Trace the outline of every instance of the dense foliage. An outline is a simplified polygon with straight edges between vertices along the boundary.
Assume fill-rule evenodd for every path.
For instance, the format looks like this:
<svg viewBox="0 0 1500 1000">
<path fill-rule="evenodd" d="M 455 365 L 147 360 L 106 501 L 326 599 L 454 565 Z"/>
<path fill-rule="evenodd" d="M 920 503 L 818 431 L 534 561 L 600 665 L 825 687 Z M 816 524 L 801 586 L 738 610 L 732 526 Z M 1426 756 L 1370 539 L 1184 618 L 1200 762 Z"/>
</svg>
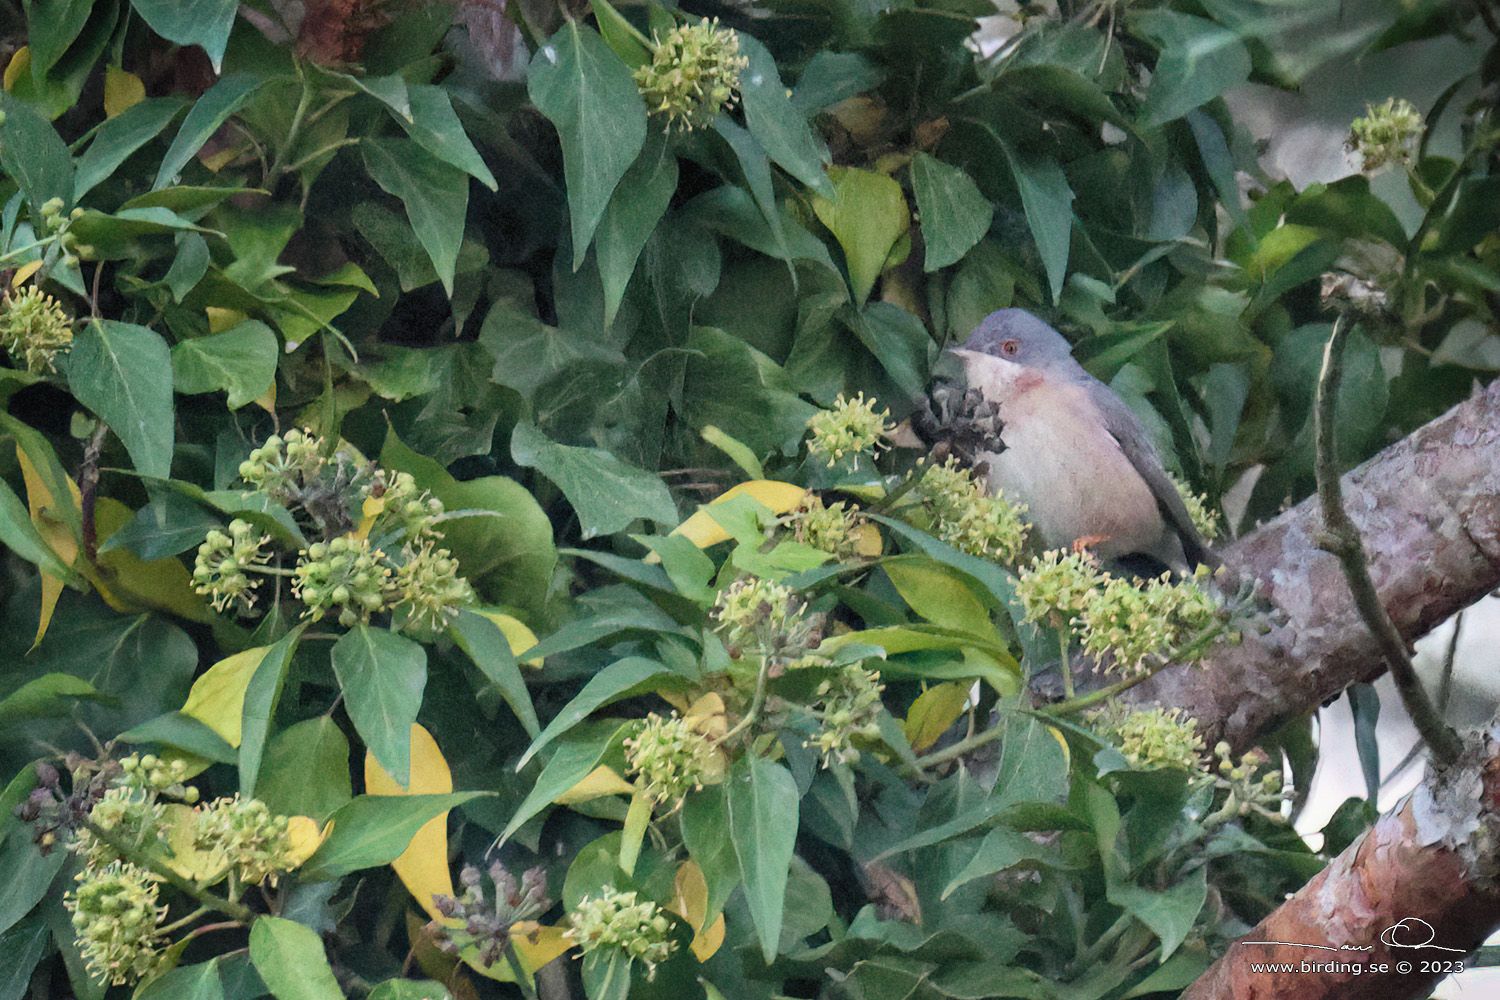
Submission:
<svg viewBox="0 0 1500 1000">
<path fill-rule="evenodd" d="M 1361 174 L 1303 190 L 1264 178 L 1222 95 L 1248 80 L 1291 86 L 1340 12 L 1232 0 L 1022 5 L 993 55 L 969 41 L 990 2 L 589 4 L 36 0 L 6 12 L 17 41 L 0 96 L 1 345 L 0 540 L 7 546 L 0 679 L 0 996 L 189 998 L 644 997 L 1119 997 L 1174 993 L 1322 862 L 1283 823 L 1282 750 L 1303 765 L 1305 736 L 1289 732 L 1242 759 L 1207 747 L 1173 711 L 1126 712 L 1107 696 L 1157 669 L 1187 669 L 1255 610 L 1197 577 L 1141 583 L 1113 578 L 1083 554 L 1034 552 L 1017 509 L 892 428 L 919 408 L 942 351 L 997 307 L 1031 307 L 1080 340 L 1079 355 L 1147 420 L 1173 470 L 1210 512 L 1237 483 L 1247 526 L 1311 489 L 1311 391 L 1330 319 L 1321 292 L 1363 316 L 1344 374 L 1342 458 L 1351 463 L 1440 412 L 1496 365 L 1496 49 L 1423 115 L 1397 101 L 1374 106 L 1350 136 L 1363 168 L 1403 171 L 1421 222 L 1409 230 Z M 1490 29 L 1467 3 L 1374 6 L 1372 48 Z M 1110 667 L 1089 693 L 1055 668 L 1078 647 Z M 1456 159 L 1428 148 L 1442 117 L 1463 120 Z"/>
</svg>

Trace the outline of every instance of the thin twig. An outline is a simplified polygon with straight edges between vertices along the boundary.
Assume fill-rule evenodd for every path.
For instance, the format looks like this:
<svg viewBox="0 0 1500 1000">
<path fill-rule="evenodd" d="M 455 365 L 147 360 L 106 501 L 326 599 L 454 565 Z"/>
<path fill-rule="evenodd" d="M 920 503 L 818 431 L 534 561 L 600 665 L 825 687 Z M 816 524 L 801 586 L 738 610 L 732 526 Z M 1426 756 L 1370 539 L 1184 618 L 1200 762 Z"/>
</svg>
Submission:
<svg viewBox="0 0 1500 1000">
<path fill-rule="evenodd" d="M 1342 357 L 1351 324 L 1348 314 L 1340 313 L 1325 349 L 1317 388 L 1315 418 L 1316 444 L 1316 476 L 1324 523 L 1318 546 L 1338 558 L 1358 611 L 1377 642 L 1412 722 L 1431 750 L 1435 764 L 1445 768 L 1457 759 L 1463 745 L 1455 732 L 1445 724 L 1421 684 L 1404 641 L 1381 602 L 1370 574 L 1361 536 L 1344 507 L 1336 447 L 1336 403 L 1342 372 Z"/>
</svg>

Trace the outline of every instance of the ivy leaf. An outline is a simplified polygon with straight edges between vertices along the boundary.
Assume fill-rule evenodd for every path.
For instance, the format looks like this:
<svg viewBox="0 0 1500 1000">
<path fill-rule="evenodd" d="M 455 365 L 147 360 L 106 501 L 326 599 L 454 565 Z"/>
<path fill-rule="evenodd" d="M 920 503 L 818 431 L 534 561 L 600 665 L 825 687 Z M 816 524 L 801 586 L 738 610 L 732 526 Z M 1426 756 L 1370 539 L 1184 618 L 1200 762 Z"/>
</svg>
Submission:
<svg viewBox="0 0 1500 1000">
<path fill-rule="evenodd" d="M 616 701 L 659 688 L 663 675 L 676 676 L 661 663 L 644 657 L 630 656 L 610 664 L 592 676 L 583 688 L 549 723 L 516 764 L 518 770 L 524 767 L 532 757 L 558 737 L 587 718 L 594 710 Z"/>
<path fill-rule="evenodd" d="M 815 136 L 804 114 L 793 104 L 781 79 L 774 57 L 759 40 L 741 31 L 739 38 L 741 52 L 748 58 L 749 64 L 741 73 L 740 90 L 747 128 L 774 161 L 799 181 L 826 199 L 834 197 L 833 187 L 824 171 L 830 157 L 827 150 Z"/>
<path fill-rule="evenodd" d="M 253 797 L 272 720 L 284 685 L 287 668 L 305 627 L 299 625 L 269 648 L 260 660 L 245 688 L 242 701 L 239 752 L 240 793 L 246 798 Z"/>
<path fill-rule="evenodd" d="M 201 46 L 210 59 L 216 74 L 220 69 L 227 43 L 239 5 L 237 0 L 132 0 L 131 5 L 154 31 L 169 41 L 185 46 L 196 45 Z"/>
<path fill-rule="evenodd" d="M 1134 29 L 1158 44 L 1160 54 L 1141 108 L 1141 118 L 1147 126 L 1158 126 L 1176 119 L 1249 79 L 1252 66 L 1250 55 L 1241 39 L 1232 31 L 1206 19 L 1165 9 L 1154 9 L 1137 12 L 1130 21 Z"/>
<path fill-rule="evenodd" d="M 605 324 L 613 322 L 638 258 L 648 239 L 665 213 L 676 190 L 679 171 L 677 161 L 657 132 L 625 175 L 610 200 L 601 220 L 596 234 L 598 263 L 605 296 Z"/>
<path fill-rule="evenodd" d="M 321 937 L 311 928 L 290 919 L 261 915 L 251 926 L 249 945 L 250 958 L 266 987 L 277 1000 L 342 1000 L 344 995 L 329 965 Z"/>
<path fill-rule="evenodd" d="M 74 396 L 107 423 L 124 444 L 138 473 L 164 478 L 169 475 L 174 441 L 171 353 L 162 336 L 145 327 L 113 320 L 95 320 L 76 336 L 67 362 L 68 385 Z"/>
<path fill-rule="evenodd" d="M 453 107 L 448 91 L 439 86 L 424 84 L 407 84 L 410 116 L 393 114 L 397 121 L 418 144 L 435 157 L 469 174 L 493 191 L 497 189 L 497 182 L 468 137 Z"/>
<path fill-rule="evenodd" d="M 451 297 L 468 205 L 468 179 L 463 171 L 436 158 L 410 139 L 365 139 L 361 143 L 366 168 L 379 186 L 403 202 L 411 225 L 431 260 L 447 294 Z"/>
<path fill-rule="evenodd" d="M 468 610 L 460 609 L 449 627 L 449 633 L 455 642 L 494 685 L 505 699 L 528 734 L 534 738 L 540 733 L 540 727 L 524 679 L 520 671 L 509 639 L 496 622 L 487 617 Z"/>
<path fill-rule="evenodd" d="M 248 73 L 236 73 L 222 78 L 206 91 L 191 108 L 161 163 L 152 186 L 153 190 L 175 183 L 178 174 L 228 118 L 243 107 L 249 100 L 269 79 Z"/>
<path fill-rule="evenodd" d="M 518 465 L 536 469 L 558 486 L 578 514 L 583 539 L 587 539 L 625 529 L 636 519 L 649 519 L 669 529 L 675 526 L 679 519 L 669 491 L 658 475 L 628 464 L 603 449 L 563 445 L 552 441 L 531 425 L 523 421 L 516 424 L 511 441 L 511 456 Z"/>
<path fill-rule="evenodd" d="M 745 894 L 767 965 L 776 957 L 781 934 L 786 887 L 797 834 L 800 796 L 791 773 L 782 765 L 748 754 L 735 763 L 728 778 L 729 832 L 739 861 Z"/>
<path fill-rule="evenodd" d="M 1074 195 L 1060 164 L 1054 159 L 1022 153 L 1005 144 L 1005 151 L 1020 194 L 1024 211 L 1046 271 L 1053 301 L 1058 301 L 1066 277 L 1074 212 L 1072 206 Z"/>
<path fill-rule="evenodd" d="M 86 151 L 78 158 L 74 195 L 78 199 L 108 177 L 134 152 L 161 133 L 189 102 L 179 95 L 143 100 L 101 124 L 94 133 Z"/>
<path fill-rule="evenodd" d="M 227 390 L 229 410 L 235 410 L 262 396 L 274 383 L 280 349 L 276 333 L 258 320 L 247 320 L 221 333 L 184 340 L 173 347 L 171 353 L 175 389 L 181 393 L 190 394 Z"/>
<path fill-rule="evenodd" d="M 835 189 L 831 197 L 816 197 L 813 202 L 814 211 L 843 248 L 856 304 L 864 303 L 898 240 L 908 232 L 910 217 L 904 194 L 896 181 L 886 175 L 851 167 L 835 167 L 828 172 Z"/>
<path fill-rule="evenodd" d="M 528 70 L 528 92 L 536 108 L 556 125 L 561 143 L 571 220 L 574 271 L 581 265 L 614 190 L 641 150 L 646 140 L 647 110 L 629 70 L 596 32 L 572 19 L 537 50 Z"/>
<path fill-rule="evenodd" d="M 456 793 L 404 795 L 370 794 L 357 796 L 333 812 L 329 819 L 332 827 L 327 838 L 297 872 L 300 879 L 313 881 L 331 880 L 358 870 L 388 864 L 403 853 L 419 829 L 434 817 L 473 799 L 494 793 L 469 791 Z"/>
<path fill-rule="evenodd" d="M 351 721 L 381 766 L 404 786 L 410 778 L 410 730 L 420 708 L 427 677 L 427 654 L 420 644 L 387 630 L 362 624 L 354 627 L 334 644 L 330 654 L 334 671 L 342 690 Z"/>
<path fill-rule="evenodd" d="M 926 246 L 924 270 L 929 273 L 960 260 L 988 230 L 993 214 L 993 205 L 964 171 L 919 151 L 914 156 L 911 167 L 912 184 Z"/>
<path fill-rule="evenodd" d="M 0 112 L 4 112 L 4 122 L 0 126 L 0 168 L 15 181 L 28 200 L 35 218 L 40 218 L 40 205 L 54 197 L 61 198 L 67 206 L 73 204 L 74 166 L 66 145 L 53 126 L 28 105 L 7 93 L 0 92 Z"/>
<path fill-rule="evenodd" d="M 93 8 L 93 0 L 23 0 L 32 73 L 40 82 L 58 62 L 77 38 L 84 27 Z"/>
</svg>

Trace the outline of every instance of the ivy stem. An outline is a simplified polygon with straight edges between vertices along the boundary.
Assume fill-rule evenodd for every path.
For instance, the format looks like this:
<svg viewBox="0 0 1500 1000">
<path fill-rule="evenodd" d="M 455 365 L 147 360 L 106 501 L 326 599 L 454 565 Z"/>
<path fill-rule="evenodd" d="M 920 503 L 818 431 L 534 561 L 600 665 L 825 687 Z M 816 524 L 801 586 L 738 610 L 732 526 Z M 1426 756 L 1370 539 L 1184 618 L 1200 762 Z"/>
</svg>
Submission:
<svg viewBox="0 0 1500 1000">
<path fill-rule="evenodd" d="M 1071 667 L 1070 651 L 1071 647 L 1071 633 L 1065 622 L 1056 626 L 1059 649 L 1059 671 L 1062 681 L 1065 701 L 1070 701 L 1075 697 L 1074 682 Z"/>
<path fill-rule="evenodd" d="M 920 483 L 930 469 L 940 461 L 946 459 L 949 449 L 947 443 L 939 443 L 910 471 L 902 481 L 879 501 L 869 508 L 870 513 L 881 514 L 893 508 L 896 503 Z"/>
<path fill-rule="evenodd" d="M 84 819 L 83 824 L 84 828 L 127 860 L 160 877 L 169 884 L 197 900 L 202 906 L 225 915 L 236 921 L 247 923 L 254 918 L 254 914 L 248 907 L 215 895 L 196 883 L 184 877 L 158 859 L 130 844 L 114 831 L 101 826 L 90 819 Z"/>
<path fill-rule="evenodd" d="M 1383 605 L 1369 572 L 1367 559 L 1360 533 L 1344 507 L 1336 440 L 1336 402 L 1342 374 L 1342 356 L 1352 324 L 1346 312 L 1340 312 L 1325 348 L 1317 387 L 1315 418 L 1316 455 L 1315 470 L 1325 529 L 1316 540 L 1318 547 L 1338 558 L 1358 612 L 1375 639 L 1413 723 L 1432 752 L 1434 763 L 1443 768 L 1456 761 L 1463 747 L 1460 738 L 1444 722 L 1422 686 L 1404 640 Z"/>
<path fill-rule="evenodd" d="M 178 920 L 157 929 L 156 933 L 164 936 L 169 935 L 177 930 L 187 926 L 210 911 L 209 907 L 201 906 L 191 913 Z"/>
<path fill-rule="evenodd" d="M 758 720 L 764 704 L 772 657 L 763 656 L 752 701 L 744 717 L 720 739 L 719 743 L 725 743 Z"/>
</svg>

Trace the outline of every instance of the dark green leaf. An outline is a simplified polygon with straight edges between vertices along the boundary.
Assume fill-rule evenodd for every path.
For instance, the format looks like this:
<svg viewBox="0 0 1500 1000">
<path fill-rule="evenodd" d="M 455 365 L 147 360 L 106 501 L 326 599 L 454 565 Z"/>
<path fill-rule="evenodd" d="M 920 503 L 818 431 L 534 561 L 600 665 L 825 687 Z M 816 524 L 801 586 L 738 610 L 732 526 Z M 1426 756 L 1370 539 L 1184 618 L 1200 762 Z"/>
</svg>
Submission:
<svg viewBox="0 0 1500 1000">
<path fill-rule="evenodd" d="M 740 88 L 747 127 L 773 161 L 806 186 L 826 198 L 833 198 L 834 190 L 823 170 L 831 157 L 815 136 L 803 112 L 796 107 L 788 96 L 774 58 L 761 42 L 742 31 L 739 35 L 741 52 L 749 59 L 749 66 L 740 73 Z"/>
<path fill-rule="evenodd" d="M 449 633 L 485 676 L 495 685 L 510 706 L 528 734 L 534 738 L 539 735 L 540 727 L 523 677 L 517 664 L 509 641 L 497 625 L 485 617 L 466 610 L 460 610 L 449 627 Z"/>
<path fill-rule="evenodd" d="M 677 187 L 678 162 L 656 132 L 617 186 L 600 221 L 596 235 L 598 264 L 605 295 L 605 324 L 613 321 L 641 251 L 664 214 Z"/>
<path fill-rule="evenodd" d="M 18 186 L 29 202 L 34 219 L 40 219 L 40 205 L 54 197 L 62 199 L 66 206 L 72 206 L 74 195 L 74 166 L 66 145 L 52 125 L 29 106 L 8 93 L 0 93 L 0 110 L 5 116 L 0 128 L 0 167 Z"/>
<path fill-rule="evenodd" d="M 236 73 L 220 79 L 203 94 L 189 111 L 180 129 L 162 160 L 152 187 L 157 190 L 177 182 L 178 174 L 231 115 L 243 107 L 268 78 L 258 78 L 248 73 Z"/>
<path fill-rule="evenodd" d="M 168 40 L 184 46 L 197 45 L 203 48 L 217 73 L 220 67 L 238 7 L 237 0 L 132 0 L 131 5 L 155 32 Z"/>
<path fill-rule="evenodd" d="M 560 736 L 581 722 L 597 709 L 611 703 L 655 688 L 664 676 L 673 677 L 677 676 L 660 662 L 633 655 L 617 661 L 605 667 L 592 677 L 579 693 L 556 715 L 523 755 L 516 766 L 519 771 L 539 752 Z"/>
<path fill-rule="evenodd" d="M 772 963 L 777 953 L 783 922 L 786 887 L 797 834 L 800 796 L 791 773 L 782 766 L 749 753 L 734 764 L 727 779 L 729 831 L 738 858 L 745 893 L 766 964 Z"/>
<path fill-rule="evenodd" d="M 1142 921 L 1161 939 L 1162 958 L 1169 958 L 1190 932 L 1207 898 L 1206 869 L 1199 867 L 1172 888 L 1160 893 L 1138 885 L 1111 884 L 1108 889 L 1108 899 Z"/>
<path fill-rule="evenodd" d="M 1007 145 L 1005 150 L 1030 228 L 1047 275 L 1053 301 L 1057 301 L 1066 278 L 1072 226 L 1074 216 L 1072 206 L 1074 194 L 1061 167 L 1056 160 L 1014 150 Z"/>
<path fill-rule="evenodd" d="M 588 1000 L 626 1000 L 630 992 L 632 959 L 622 948 L 599 949 L 586 955 L 582 961 L 580 973 Z"/>
<path fill-rule="evenodd" d="M 238 751 L 214 730 L 197 718 L 178 712 L 170 712 L 136 726 L 120 734 L 119 739 L 136 744 L 162 743 L 217 763 L 237 763 Z"/>
<path fill-rule="evenodd" d="M 171 353 L 175 389 L 181 393 L 190 394 L 227 390 L 229 409 L 236 410 L 262 396 L 274 383 L 280 352 L 280 344 L 274 331 L 258 320 L 247 320 L 221 333 L 181 341 L 172 348 Z"/>
<path fill-rule="evenodd" d="M 595 769 L 607 753 L 636 728 L 633 722 L 621 723 L 617 720 L 600 720 L 578 724 L 561 740 L 530 791 L 500 834 L 499 841 L 503 843 L 518 829 Z"/>
<path fill-rule="evenodd" d="M 720 912 L 734 888 L 740 884 L 740 867 L 732 839 L 723 835 L 730 827 L 727 794 L 723 785 L 712 785 L 688 794 L 685 798 L 680 816 L 680 825 L 683 841 L 690 858 L 698 864 L 704 876 L 707 889 L 706 914 Z"/>
<path fill-rule="evenodd" d="M 39 533 L 31 519 L 28 505 L 15 494 L 7 482 L 0 480 L 0 543 L 13 552 L 60 580 L 72 580 L 73 571 L 61 562 Z"/>
<path fill-rule="evenodd" d="M 125 445 L 139 473 L 163 478 L 169 475 L 174 439 L 170 349 L 160 335 L 145 327 L 113 320 L 94 320 L 75 337 L 67 366 L 68 383 L 76 399 L 105 421 Z"/>
<path fill-rule="evenodd" d="M 630 72 L 598 34 L 573 18 L 538 49 L 528 70 L 528 90 L 534 105 L 556 125 L 562 145 L 566 186 L 571 217 L 574 271 L 580 266 L 614 190 L 639 153 L 646 139 L 647 112 Z"/>
<path fill-rule="evenodd" d="M 451 298 L 458 255 L 462 241 L 468 203 L 468 180 L 463 171 L 438 159 L 410 140 L 390 139 L 366 139 L 361 142 L 365 165 L 371 176 L 383 189 L 402 201 L 413 229 L 428 254 L 445 290 Z"/>
<path fill-rule="evenodd" d="M 207 962 L 173 969 L 152 980 L 137 992 L 133 1000 L 225 1000 L 225 995 L 219 971 L 219 959 L 214 959 Z"/>
<path fill-rule="evenodd" d="M 911 165 L 912 185 L 926 247 L 923 270 L 931 272 L 958 261 L 987 232 L 993 213 L 993 206 L 969 176 L 960 169 L 919 151 L 915 154 Z"/>
<path fill-rule="evenodd" d="M 101 124 L 94 134 L 87 149 L 78 159 L 74 195 L 79 199 L 108 177 L 132 154 L 161 133 L 189 102 L 182 97 L 175 96 L 145 99 Z"/>
<path fill-rule="evenodd" d="M 375 986 L 369 995 L 369 1000 L 446 1000 L 450 995 L 445 987 L 440 983 L 430 980 L 390 979 Z"/>
<path fill-rule="evenodd" d="M 0 954 L 6 956 L 5 966 L 0 971 L 0 1000 L 21 1000 L 30 989 L 33 972 L 48 950 L 51 933 L 45 922 L 37 917 L 19 923 L 0 935 Z"/>
<path fill-rule="evenodd" d="M 438 159 L 455 167 L 477 179 L 492 191 L 497 189 L 497 183 L 465 132 L 453 108 L 448 91 L 441 87 L 425 84 L 407 84 L 410 116 L 394 115 L 397 121 L 419 145 Z"/>
<path fill-rule="evenodd" d="M 486 316 L 478 340 L 495 358 L 491 377 L 495 383 L 513 388 L 527 397 L 545 382 L 560 373 L 581 364 L 623 365 L 624 358 L 617 349 L 588 336 L 546 325 L 509 299 L 496 302 Z"/>
<path fill-rule="evenodd" d="M 46 77 L 83 30 L 94 5 L 92 0 L 23 0 L 32 72 L 37 80 Z"/>
<path fill-rule="evenodd" d="M 266 750 L 256 794 L 275 814 L 311 816 L 320 822 L 351 800 L 350 746 L 341 729 L 330 716 L 320 715 L 289 727 L 272 739 Z"/>
<path fill-rule="evenodd" d="M 246 798 L 253 797 L 270 728 L 282 691 L 288 666 L 305 627 L 299 625 L 277 642 L 266 652 L 246 689 L 243 703 L 239 760 L 240 793 Z"/>
<path fill-rule="evenodd" d="M 249 945 L 250 958 L 270 992 L 279 1000 L 343 1000 L 344 995 L 329 965 L 322 940 L 314 930 L 292 920 L 264 915 L 256 918 L 251 927 Z"/>
<path fill-rule="evenodd" d="M 1165 9 L 1135 11 L 1130 18 L 1133 28 L 1157 44 L 1160 54 L 1141 109 L 1141 117 L 1146 125 L 1156 126 L 1176 119 L 1248 80 L 1252 67 L 1250 56 L 1244 44 L 1235 33 L 1209 20 Z"/>
<path fill-rule="evenodd" d="M 380 765 L 401 785 L 408 785 L 410 775 L 410 730 L 420 709 L 427 676 L 427 654 L 421 645 L 388 630 L 363 624 L 355 626 L 335 643 L 329 656 L 344 696 L 350 719 Z"/>
<path fill-rule="evenodd" d="M 119 209 L 115 214 L 106 214 L 93 210 L 85 210 L 71 224 L 70 233 L 93 248 L 93 253 L 101 260 L 126 259 L 140 255 L 140 241 L 142 237 L 191 232 L 207 233 L 212 231 L 200 227 L 165 207 Z"/>
<path fill-rule="evenodd" d="M 54 849 L 44 857 L 26 828 L 18 823 L 0 845 L 0 871 L 7 873 L 5 878 L 0 880 L 0 935 L 9 930 L 22 920 L 45 895 L 70 854 L 60 849 Z M 6 816 L 6 822 L 12 821 L 12 817 Z"/>
<path fill-rule="evenodd" d="M 660 476 L 627 464 L 603 449 L 562 445 L 550 440 L 523 420 L 516 424 L 511 441 L 511 458 L 521 466 L 536 469 L 557 485 L 572 505 L 579 518 L 582 537 L 586 539 L 622 530 L 638 519 L 649 519 L 668 529 L 676 525 L 679 518 L 670 494 Z"/>
<path fill-rule="evenodd" d="M 358 795 L 332 813 L 329 819 L 333 825 L 328 837 L 297 872 L 303 881 L 331 880 L 358 870 L 387 864 L 402 854 L 421 826 L 437 815 L 478 797 L 494 793 L 472 791 L 444 794 L 392 795 Z"/>
</svg>

